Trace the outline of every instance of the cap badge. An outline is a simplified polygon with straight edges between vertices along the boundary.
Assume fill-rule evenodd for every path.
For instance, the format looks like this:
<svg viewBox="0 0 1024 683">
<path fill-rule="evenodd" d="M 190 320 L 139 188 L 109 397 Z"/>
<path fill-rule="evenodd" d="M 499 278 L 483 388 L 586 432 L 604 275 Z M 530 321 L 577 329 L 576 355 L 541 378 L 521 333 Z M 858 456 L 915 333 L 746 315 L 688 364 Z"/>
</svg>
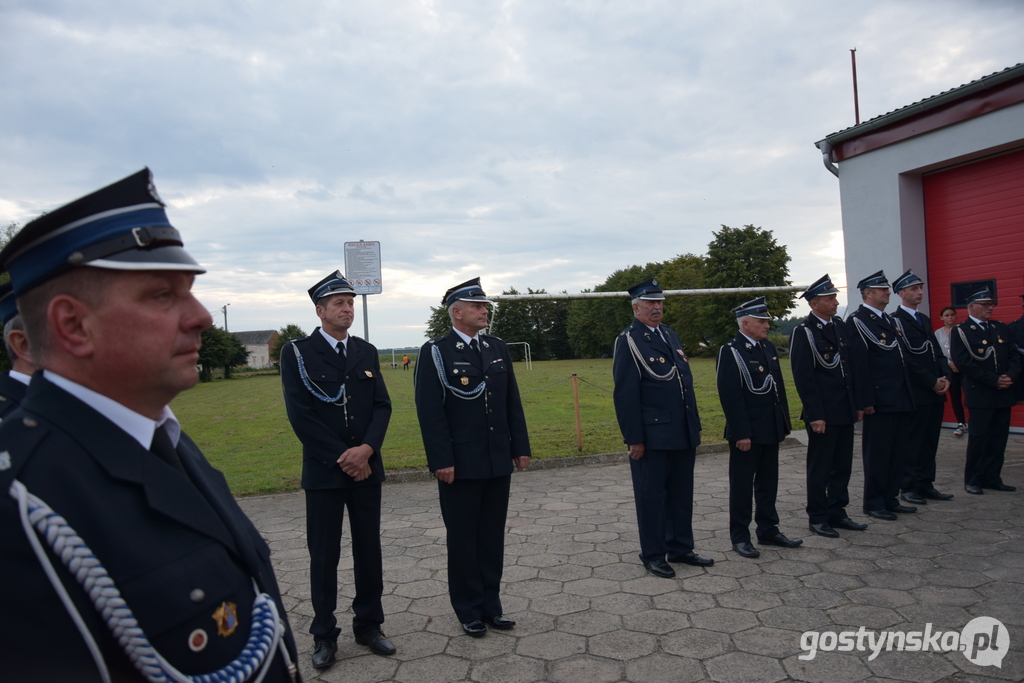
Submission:
<svg viewBox="0 0 1024 683">
<path fill-rule="evenodd" d="M 238 626 L 237 607 L 235 603 L 227 602 L 223 602 L 213 614 L 212 617 L 217 625 L 218 631 L 218 635 L 225 638 L 230 636 L 234 633 Z"/>
</svg>

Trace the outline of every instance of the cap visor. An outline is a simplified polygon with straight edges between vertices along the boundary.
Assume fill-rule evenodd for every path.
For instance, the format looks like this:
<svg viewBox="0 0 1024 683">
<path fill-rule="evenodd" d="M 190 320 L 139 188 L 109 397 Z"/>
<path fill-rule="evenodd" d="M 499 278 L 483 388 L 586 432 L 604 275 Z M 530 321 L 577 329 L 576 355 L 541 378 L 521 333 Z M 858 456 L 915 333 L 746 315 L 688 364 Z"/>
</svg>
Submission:
<svg viewBox="0 0 1024 683">
<path fill-rule="evenodd" d="M 115 254 L 108 257 L 87 262 L 81 265 L 105 269 L 142 271 L 147 270 L 166 270 L 185 271 L 197 273 L 205 273 L 206 269 L 201 266 L 181 247 L 171 245 L 148 250 L 132 249 Z"/>
</svg>

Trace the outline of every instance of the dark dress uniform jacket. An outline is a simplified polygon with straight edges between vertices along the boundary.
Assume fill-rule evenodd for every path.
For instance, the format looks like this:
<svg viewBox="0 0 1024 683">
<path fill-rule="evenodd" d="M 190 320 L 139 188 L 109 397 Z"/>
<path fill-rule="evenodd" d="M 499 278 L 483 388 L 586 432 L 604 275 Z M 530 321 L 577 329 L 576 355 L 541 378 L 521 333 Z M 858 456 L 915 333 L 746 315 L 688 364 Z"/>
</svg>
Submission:
<svg viewBox="0 0 1024 683">
<path fill-rule="evenodd" d="M 615 342 L 613 368 L 615 388 L 613 396 L 616 414 L 624 442 L 628 445 L 643 443 L 646 449 L 665 450 L 686 450 L 696 448 L 700 443 L 701 426 L 694 393 L 692 373 L 678 336 L 671 328 L 665 325 L 658 326 L 665 339 L 634 317 L 632 324 L 620 333 Z M 634 355 L 629 344 L 630 339 L 646 365 L 655 373 L 663 376 L 670 372 L 673 366 L 678 369 L 679 376 L 666 381 L 655 379 Z"/>
<path fill-rule="evenodd" d="M 898 308 L 892 316 L 901 326 L 909 351 L 907 361 L 918 369 L 912 378 L 913 398 L 917 406 L 946 402 L 946 394 L 937 394 L 931 390 L 940 377 L 948 377 L 951 372 L 932 329 L 930 318 L 919 312 L 922 322 L 919 322 L 902 308 Z"/>
<path fill-rule="evenodd" d="M 456 479 L 487 479 L 512 474 L 514 467 L 512 458 L 531 454 L 524 412 L 507 345 L 497 337 L 480 334 L 480 358 L 453 329 L 448 335 L 428 342 L 421 348 L 415 376 L 415 401 L 429 468 L 432 472 L 454 466 Z M 456 396 L 442 384 L 434 356 L 434 348 L 440 352 L 443 375 L 447 384 L 461 391 L 471 391 L 486 380 L 485 394 L 468 401 Z"/>
<path fill-rule="evenodd" d="M 101 680 L 84 642 L 46 576 L 24 533 L 16 502 L 6 492 L 15 478 L 68 522 L 104 566 L 155 649 L 185 674 L 212 673 L 234 660 L 249 635 L 254 579 L 260 590 L 272 596 L 286 625 L 286 641 L 294 663 L 295 648 L 270 560 L 270 549 L 234 500 L 221 473 L 214 469 L 184 433 L 176 449 L 188 477 L 153 454 L 98 412 L 36 373 L 20 410 L 8 416 L 0 426 L 0 448 L 10 456 L 10 467 L 0 471 L 0 577 L 0 681 L 96 681 Z M 103 654 L 114 681 L 143 680 L 108 630 L 82 587 L 43 541 L 52 564 Z M 220 637 L 213 615 L 224 602 L 237 604 L 238 627 L 230 636 Z M 195 629 L 204 629 L 209 640 L 202 652 L 192 652 L 188 642 Z M 289 681 L 278 651 L 276 659 L 265 681 Z"/>
<path fill-rule="evenodd" d="M 833 317 L 830 325 L 826 327 L 813 313 L 799 324 L 792 333 L 790 345 L 790 359 L 795 386 L 803 404 L 801 418 L 808 423 L 821 420 L 834 425 L 848 425 L 856 422 L 856 407 L 854 395 L 854 375 L 846 329 L 840 317 Z"/>
<path fill-rule="evenodd" d="M 730 441 L 749 439 L 754 443 L 767 444 L 780 443 L 790 432 L 789 410 L 777 351 L 773 344 L 766 340 L 760 342 L 760 351 L 740 332 L 735 337 L 721 347 L 717 363 L 717 382 L 720 400 L 725 414 L 726 424 L 724 438 Z M 774 387 L 761 394 L 755 394 L 748 387 L 747 382 L 737 364 L 734 350 L 738 353 L 740 360 L 748 371 L 754 388 L 762 388 L 770 374 L 774 379 Z"/>
<path fill-rule="evenodd" d="M 855 382 L 856 401 L 858 408 L 874 407 L 876 412 L 911 412 L 914 408 L 910 374 L 912 366 L 907 362 L 905 356 L 909 354 L 901 333 L 887 315 L 882 318 L 862 304 L 858 309 L 849 315 L 847 321 L 847 331 L 853 353 L 853 364 L 858 376 Z M 869 338 L 865 338 L 865 334 L 869 334 L 889 348 L 883 350 Z M 863 335 L 855 322 L 860 321 L 867 331 Z"/>
<path fill-rule="evenodd" d="M 984 331 L 971 318 L 954 327 L 951 333 L 950 347 L 953 361 L 961 373 L 967 408 L 992 409 L 1012 407 L 1017 399 L 1017 394 L 1012 388 L 1004 390 L 997 389 L 998 377 L 1004 374 L 1009 375 L 1017 384 L 1020 375 L 1021 360 L 1012 338 L 1012 334 L 1007 325 L 995 320 L 988 321 L 988 330 Z"/>
<path fill-rule="evenodd" d="M 392 411 L 391 402 L 381 374 L 377 349 L 366 341 L 350 335 L 344 365 L 342 358 L 317 329 L 310 335 L 282 347 L 280 362 L 282 381 L 288 418 L 303 447 L 302 488 L 307 489 L 333 489 L 382 483 L 386 477 L 380 452 Z M 337 462 L 341 454 L 348 449 L 366 443 L 375 451 L 369 461 L 371 476 L 357 483 L 341 469 Z M 300 373 L 295 350 L 296 346 L 301 354 L 308 381 L 323 394 L 334 398 L 345 384 L 347 407 L 326 402 L 314 396 L 305 385 Z"/>
<path fill-rule="evenodd" d="M 7 414 L 19 407 L 24 398 L 27 388 L 25 384 L 11 377 L 5 372 L 0 373 L 0 419 L 4 418 Z"/>
</svg>

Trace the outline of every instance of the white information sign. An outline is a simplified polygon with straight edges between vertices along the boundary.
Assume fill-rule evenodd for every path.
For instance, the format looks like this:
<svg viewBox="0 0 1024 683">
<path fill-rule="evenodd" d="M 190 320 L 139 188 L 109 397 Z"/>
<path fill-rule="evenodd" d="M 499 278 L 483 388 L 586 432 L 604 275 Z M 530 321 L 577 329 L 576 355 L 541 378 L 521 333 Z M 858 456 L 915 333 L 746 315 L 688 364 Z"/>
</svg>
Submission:
<svg viewBox="0 0 1024 683">
<path fill-rule="evenodd" d="M 357 294 L 378 294 L 382 293 L 380 242 L 376 241 L 345 242 L 345 275 Z"/>
</svg>

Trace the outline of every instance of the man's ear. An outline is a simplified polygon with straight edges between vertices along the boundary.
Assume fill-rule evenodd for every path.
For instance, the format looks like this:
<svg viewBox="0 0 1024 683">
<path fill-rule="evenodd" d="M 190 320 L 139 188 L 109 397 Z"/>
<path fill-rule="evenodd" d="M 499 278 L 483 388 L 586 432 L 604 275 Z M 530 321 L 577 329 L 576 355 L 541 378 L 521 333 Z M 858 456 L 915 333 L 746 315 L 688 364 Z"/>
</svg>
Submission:
<svg viewBox="0 0 1024 683">
<path fill-rule="evenodd" d="M 18 329 L 12 329 L 7 338 L 7 342 L 18 358 L 25 362 L 32 363 L 28 348 L 28 340 L 24 330 Z"/>
<path fill-rule="evenodd" d="M 47 313 L 52 343 L 70 355 L 77 358 L 83 358 L 91 356 L 94 350 L 94 341 L 91 334 L 89 320 L 92 312 L 85 303 L 68 295 L 58 295 L 50 301 Z"/>
</svg>

